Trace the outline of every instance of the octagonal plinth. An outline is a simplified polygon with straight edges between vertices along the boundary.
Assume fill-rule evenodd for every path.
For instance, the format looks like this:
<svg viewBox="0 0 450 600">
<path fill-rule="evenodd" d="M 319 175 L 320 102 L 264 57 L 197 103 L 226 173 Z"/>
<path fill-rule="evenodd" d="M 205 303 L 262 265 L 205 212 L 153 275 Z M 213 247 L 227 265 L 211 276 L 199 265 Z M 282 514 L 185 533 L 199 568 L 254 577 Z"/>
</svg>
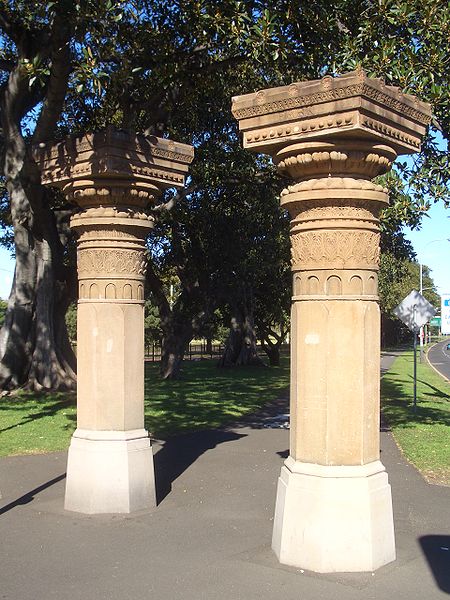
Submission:
<svg viewBox="0 0 450 600">
<path fill-rule="evenodd" d="M 328 77 L 318 81 L 304 82 L 234 98 L 232 109 L 243 135 L 245 148 L 271 155 L 279 170 L 296 182 L 282 192 L 281 203 L 291 214 L 293 290 L 291 317 L 291 401 L 290 455 L 283 466 L 278 486 L 272 546 L 282 563 L 320 572 L 373 570 L 395 559 L 395 547 L 390 486 L 379 454 L 380 320 L 378 302 L 379 212 L 388 202 L 387 189 L 370 181 L 389 170 L 397 155 L 417 152 L 431 115 L 429 106 L 376 79 L 370 79 L 362 72 L 354 72 L 335 79 Z"/>
<path fill-rule="evenodd" d="M 126 513 L 155 506 L 155 494 L 152 451 L 149 436 L 144 427 L 144 284 L 146 261 L 146 235 L 153 225 L 153 218 L 149 210 L 165 188 L 183 186 L 188 167 L 193 157 L 193 149 L 189 146 L 158 138 L 146 138 L 109 128 L 105 131 L 78 138 L 70 138 L 61 143 L 36 149 L 35 156 L 42 172 L 43 184 L 59 186 L 69 199 L 81 208 L 71 219 L 71 225 L 78 235 L 77 259 L 79 288 L 77 332 L 78 383 L 77 388 L 77 425 L 69 451 L 65 503 L 65 509 L 86 513 Z"/>
</svg>

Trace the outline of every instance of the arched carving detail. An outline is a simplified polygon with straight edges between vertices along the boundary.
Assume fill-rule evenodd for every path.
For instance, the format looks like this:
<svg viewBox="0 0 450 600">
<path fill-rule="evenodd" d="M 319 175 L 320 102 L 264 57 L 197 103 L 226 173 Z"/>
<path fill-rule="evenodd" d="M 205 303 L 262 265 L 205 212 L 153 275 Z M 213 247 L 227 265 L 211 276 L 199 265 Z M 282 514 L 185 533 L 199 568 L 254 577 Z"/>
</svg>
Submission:
<svg viewBox="0 0 450 600">
<path fill-rule="evenodd" d="M 98 286 L 96 283 L 92 283 L 90 286 L 89 291 L 89 298 L 92 299 L 98 299 L 100 298 L 100 294 Z"/>
<path fill-rule="evenodd" d="M 123 299 L 132 299 L 133 297 L 132 290 L 132 286 L 129 284 L 125 284 L 123 287 Z"/>
<path fill-rule="evenodd" d="M 307 280 L 307 293 L 312 295 L 316 295 L 321 293 L 320 285 L 320 281 L 318 277 L 314 276 L 309 276 Z"/>
<path fill-rule="evenodd" d="M 112 283 L 110 283 L 106 285 L 105 292 L 105 298 L 108 299 L 116 299 L 116 286 Z"/>
<path fill-rule="evenodd" d="M 360 295 L 364 294 L 363 293 L 363 282 L 362 278 L 358 275 L 355 275 L 350 278 L 349 294 Z"/>
<path fill-rule="evenodd" d="M 342 281 L 340 277 L 336 275 L 332 275 L 327 278 L 326 283 L 326 291 L 327 295 L 342 295 Z"/>
</svg>

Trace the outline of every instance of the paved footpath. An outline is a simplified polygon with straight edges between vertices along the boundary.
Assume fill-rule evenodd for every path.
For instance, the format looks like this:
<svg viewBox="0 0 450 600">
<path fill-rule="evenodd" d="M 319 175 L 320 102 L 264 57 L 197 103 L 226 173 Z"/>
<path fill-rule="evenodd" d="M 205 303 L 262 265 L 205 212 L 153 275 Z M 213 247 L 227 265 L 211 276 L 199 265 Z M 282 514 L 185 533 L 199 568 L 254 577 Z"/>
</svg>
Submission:
<svg viewBox="0 0 450 600">
<path fill-rule="evenodd" d="M 319 575 L 279 565 L 270 548 L 270 544 L 277 478 L 288 447 L 288 431 L 281 429 L 265 429 L 256 421 L 244 426 L 175 437 L 155 447 L 155 463 L 160 504 L 156 509 L 131 516 L 81 516 L 62 510 L 66 453 L 13 457 L 0 460 L 0 488 L 4 497 L 0 501 L 0 600 L 222 600 L 346 600 L 363 599 L 430 600 L 447 597 L 450 592 L 450 488 L 428 485 L 413 467 L 404 462 L 389 432 L 382 431 L 382 459 L 387 468 L 392 483 L 398 559 L 374 573 L 357 574 Z M 385 355 L 384 366 L 393 358 Z"/>
</svg>

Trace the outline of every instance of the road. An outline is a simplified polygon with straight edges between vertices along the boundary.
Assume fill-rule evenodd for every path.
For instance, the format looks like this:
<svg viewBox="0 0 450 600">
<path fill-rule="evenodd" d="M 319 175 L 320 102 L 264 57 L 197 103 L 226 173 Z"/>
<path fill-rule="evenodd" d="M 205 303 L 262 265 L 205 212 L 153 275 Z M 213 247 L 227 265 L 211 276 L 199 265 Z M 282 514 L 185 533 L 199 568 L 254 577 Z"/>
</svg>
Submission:
<svg viewBox="0 0 450 600">
<path fill-rule="evenodd" d="M 447 350 L 446 346 L 450 343 L 450 338 L 449 338 L 443 342 L 440 342 L 430 348 L 428 352 L 428 359 L 431 365 L 444 377 L 450 381 L 450 350 Z"/>
</svg>

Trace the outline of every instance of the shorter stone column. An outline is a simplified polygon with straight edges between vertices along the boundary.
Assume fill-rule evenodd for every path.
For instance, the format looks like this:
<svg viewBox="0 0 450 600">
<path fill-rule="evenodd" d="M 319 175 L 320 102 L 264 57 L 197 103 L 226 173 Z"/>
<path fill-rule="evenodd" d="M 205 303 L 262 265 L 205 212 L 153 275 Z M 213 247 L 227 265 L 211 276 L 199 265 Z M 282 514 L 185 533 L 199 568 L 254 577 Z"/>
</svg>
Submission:
<svg viewBox="0 0 450 600">
<path fill-rule="evenodd" d="M 395 547 L 391 495 L 387 474 L 380 460 L 379 439 L 380 323 L 377 286 L 379 249 L 379 212 L 388 202 L 388 191 L 370 180 L 389 170 L 397 155 L 417 152 L 431 115 L 429 106 L 376 79 L 367 78 L 363 72 L 354 72 L 338 78 L 329 78 L 261 91 L 234 99 L 233 111 L 244 134 L 244 146 L 252 151 L 270 154 L 282 174 L 293 179 L 295 183 L 282 192 L 281 203 L 291 214 L 293 289 L 291 321 L 290 455 L 282 468 L 278 484 L 272 546 L 281 563 L 320 572 L 373 570 L 395 559 Z"/>
<path fill-rule="evenodd" d="M 153 224 L 153 216 L 147 211 L 165 188 L 183 186 L 188 166 L 194 156 L 192 147 L 162 139 L 133 136 L 109 127 L 105 132 L 91 134 L 36 151 L 36 158 L 41 167 L 43 183 L 60 187 L 69 200 L 77 204 L 81 210 L 72 217 L 71 225 L 78 235 L 78 269 L 79 289 L 77 339 L 78 382 L 77 389 L 77 429 L 73 435 L 69 451 L 65 503 L 65 509 L 85 513 L 127 513 L 156 505 L 152 450 L 148 434 L 144 427 L 144 282 L 147 257 L 145 239 Z"/>
</svg>

